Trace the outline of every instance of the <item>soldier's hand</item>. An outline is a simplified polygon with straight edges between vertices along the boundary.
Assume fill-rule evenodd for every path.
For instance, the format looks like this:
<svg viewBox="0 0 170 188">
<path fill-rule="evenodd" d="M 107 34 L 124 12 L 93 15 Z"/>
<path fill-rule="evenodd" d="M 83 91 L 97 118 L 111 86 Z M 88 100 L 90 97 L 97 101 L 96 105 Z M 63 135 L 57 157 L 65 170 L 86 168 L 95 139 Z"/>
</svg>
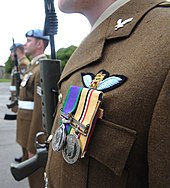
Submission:
<svg viewBox="0 0 170 188">
<path fill-rule="evenodd" d="M 28 151 L 28 158 L 32 158 L 35 154 Z"/>
</svg>

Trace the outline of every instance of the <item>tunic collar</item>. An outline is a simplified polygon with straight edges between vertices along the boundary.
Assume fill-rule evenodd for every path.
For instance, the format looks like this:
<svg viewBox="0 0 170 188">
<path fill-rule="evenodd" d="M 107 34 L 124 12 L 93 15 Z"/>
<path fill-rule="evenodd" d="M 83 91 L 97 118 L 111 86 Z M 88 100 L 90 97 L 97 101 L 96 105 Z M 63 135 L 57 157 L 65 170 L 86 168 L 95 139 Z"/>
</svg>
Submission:
<svg viewBox="0 0 170 188">
<path fill-rule="evenodd" d="M 39 55 L 33 58 L 30 63 L 31 65 L 38 64 L 40 62 L 37 60 L 47 58 L 45 54 L 40 54 L 42 55 Z"/>
<path fill-rule="evenodd" d="M 91 29 L 91 31 L 92 31 L 105 20 L 112 14 L 122 6 L 131 0 L 117 0 L 117 1 L 110 5 L 101 15 L 97 20 Z"/>
</svg>

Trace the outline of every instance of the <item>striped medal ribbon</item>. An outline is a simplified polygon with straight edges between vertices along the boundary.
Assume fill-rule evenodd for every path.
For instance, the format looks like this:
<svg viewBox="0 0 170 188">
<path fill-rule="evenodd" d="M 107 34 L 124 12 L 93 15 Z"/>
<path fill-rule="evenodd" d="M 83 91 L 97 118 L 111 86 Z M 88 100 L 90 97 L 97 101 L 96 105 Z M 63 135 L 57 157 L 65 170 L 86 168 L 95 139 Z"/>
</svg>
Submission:
<svg viewBox="0 0 170 188">
<path fill-rule="evenodd" d="M 70 130 L 70 134 L 67 135 L 66 144 L 62 151 L 63 156 L 64 160 L 70 164 L 71 164 L 75 163 L 79 157 L 82 158 L 84 157 L 88 147 L 90 139 L 92 135 L 96 122 L 98 115 L 99 108 L 103 97 L 103 93 L 100 91 L 94 90 L 96 89 L 83 88 L 82 90 L 74 116 L 70 116 L 71 121 L 70 122 L 71 129 Z"/>
</svg>

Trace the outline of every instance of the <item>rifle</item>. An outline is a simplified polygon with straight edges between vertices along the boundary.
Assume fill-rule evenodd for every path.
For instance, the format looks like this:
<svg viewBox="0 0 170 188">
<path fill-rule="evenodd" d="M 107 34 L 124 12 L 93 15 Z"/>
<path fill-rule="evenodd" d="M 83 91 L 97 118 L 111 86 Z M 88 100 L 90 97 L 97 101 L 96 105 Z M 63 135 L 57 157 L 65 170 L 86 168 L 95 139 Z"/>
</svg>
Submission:
<svg viewBox="0 0 170 188">
<path fill-rule="evenodd" d="M 44 35 L 49 35 L 50 37 L 51 55 L 51 59 L 47 59 L 43 60 L 40 61 L 40 76 L 42 92 L 42 113 L 43 125 L 47 133 L 48 138 L 44 144 L 39 144 L 36 140 L 37 148 L 37 152 L 35 156 L 25 161 L 18 164 L 11 164 L 11 172 L 15 180 L 19 181 L 30 175 L 38 169 L 46 166 L 47 159 L 48 155 L 48 146 L 50 138 L 51 129 L 52 127 L 55 114 L 55 109 L 58 101 L 58 97 L 57 83 L 60 77 L 61 71 L 60 65 L 60 61 L 56 59 L 55 50 L 54 40 L 54 36 L 57 32 L 58 23 L 57 21 L 57 17 L 55 13 L 54 2 L 53 0 L 44 0 L 45 2 L 45 11 L 46 15 L 44 29 Z M 37 133 L 36 138 L 38 138 L 38 136 L 44 133 Z"/>
<path fill-rule="evenodd" d="M 38 140 L 38 137 L 44 135 L 44 132 L 39 132 L 41 133 L 37 133 L 36 138 L 37 138 L 36 142 L 37 148 L 37 154 L 31 158 L 27 160 L 26 160 L 19 164 L 11 163 L 11 172 L 15 180 L 19 181 L 27 177 L 33 173 L 34 172 L 41 167 L 45 167 L 45 165 L 47 161 L 48 153 L 47 154 L 46 144 L 39 144 L 37 140 Z"/>
<path fill-rule="evenodd" d="M 16 46 L 14 42 L 14 38 L 11 40 L 13 40 L 13 44 L 14 60 L 14 64 L 15 70 L 13 74 L 14 79 L 16 88 L 16 93 L 14 97 L 10 97 L 14 99 L 13 100 L 11 104 L 7 104 L 7 108 L 10 109 L 16 106 L 18 106 L 18 101 L 20 86 L 21 81 L 20 76 L 18 64 L 18 60 L 16 52 Z M 14 120 L 16 119 L 16 115 L 14 114 L 15 115 L 11 114 L 5 114 L 5 115 L 4 119 L 9 120 Z"/>
<path fill-rule="evenodd" d="M 19 103 L 17 102 L 18 100 L 20 88 L 20 85 L 21 81 L 20 76 L 18 64 L 18 60 L 16 50 L 16 46 L 14 42 L 14 38 L 12 39 L 13 41 L 13 45 L 14 59 L 14 65 L 16 69 L 16 71 L 14 71 L 14 76 L 16 88 L 16 92 L 14 104 L 13 103 L 9 105 L 6 106 L 9 108 L 13 107 L 13 105 Z"/>
</svg>

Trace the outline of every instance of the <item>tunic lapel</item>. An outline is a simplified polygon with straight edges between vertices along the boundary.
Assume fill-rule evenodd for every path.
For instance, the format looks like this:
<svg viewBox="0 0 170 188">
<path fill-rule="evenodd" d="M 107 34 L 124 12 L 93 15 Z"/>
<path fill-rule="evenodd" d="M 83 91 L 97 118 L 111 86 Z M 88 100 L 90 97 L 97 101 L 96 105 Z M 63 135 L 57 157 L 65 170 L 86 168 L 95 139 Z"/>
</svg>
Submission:
<svg viewBox="0 0 170 188">
<path fill-rule="evenodd" d="M 99 59 L 101 56 L 105 40 L 105 35 L 106 30 L 105 27 L 107 27 L 108 23 L 108 21 L 106 22 L 99 27 L 101 27 L 100 30 L 97 30 L 93 32 L 84 39 L 77 50 L 74 53 L 67 64 L 66 65 L 62 73 L 60 80 L 60 82 L 69 75 L 76 71 L 77 70 Z"/>
</svg>

